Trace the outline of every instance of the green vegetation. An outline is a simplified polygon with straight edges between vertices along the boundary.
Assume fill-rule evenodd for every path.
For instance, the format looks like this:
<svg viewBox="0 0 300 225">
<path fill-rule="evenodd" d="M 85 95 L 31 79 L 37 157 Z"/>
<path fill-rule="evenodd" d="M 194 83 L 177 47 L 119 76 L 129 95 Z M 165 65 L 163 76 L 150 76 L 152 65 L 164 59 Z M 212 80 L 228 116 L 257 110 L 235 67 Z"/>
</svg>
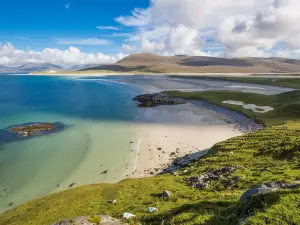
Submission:
<svg viewBox="0 0 300 225">
<path fill-rule="evenodd" d="M 276 78 L 276 75 L 271 75 L 273 76 L 269 78 L 267 77 L 263 78 L 255 77 L 246 77 L 248 76 L 240 77 L 232 77 L 216 76 L 212 77 L 202 76 L 183 76 L 173 75 L 170 77 L 183 78 L 197 79 L 214 80 L 230 81 L 237 82 L 248 83 L 266 85 L 277 86 L 282 87 L 286 87 L 295 89 L 299 89 L 300 87 L 300 79 L 298 78 Z M 295 76 L 300 76 L 298 75 L 293 75 Z M 293 76 L 292 75 L 288 75 L 291 76 Z"/>
<path fill-rule="evenodd" d="M 263 195 L 254 196 L 246 202 L 242 203 L 238 200 L 242 193 L 252 186 L 266 182 L 275 181 L 291 182 L 300 178 L 300 159 L 299 155 L 300 143 L 300 121 L 293 121 L 285 124 L 269 127 L 264 130 L 255 133 L 233 138 L 215 145 L 206 157 L 186 168 L 188 173 L 179 172 L 177 176 L 169 175 L 163 175 L 149 178 L 137 179 L 128 179 L 115 184 L 99 184 L 80 187 L 57 193 L 32 201 L 5 213 L 0 216 L 0 225 L 23 225 L 48 224 L 83 215 L 90 215 L 107 214 L 120 219 L 123 212 L 131 212 L 137 216 L 136 220 L 131 221 L 132 224 L 161 224 L 162 220 L 166 224 L 193 224 L 197 225 L 206 224 L 237 224 L 238 219 L 245 218 L 245 224 L 300 224 L 300 189 L 284 190 Z M 207 189 L 199 190 L 189 187 L 185 179 L 192 176 L 198 176 L 209 170 L 221 168 L 227 166 L 239 166 L 239 168 L 230 174 L 230 178 L 240 176 L 239 182 L 230 185 L 223 183 L 223 178 L 213 181 Z M 162 199 L 161 194 L 164 189 L 172 192 L 171 198 L 167 201 Z M 147 212 L 147 208 L 151 206 L 157 207 L 160 211 L 152 214 Z M 117 204 L 108 204 L 109 199 L 118 199 Z"/>
<path fill-rule="evenodd" d="M 91 216 L 88 218 L 88 222 L 96 224 L 98 224 L 102 221 L 101 220 L 100 216 L 94 215 L 95 216 Z"/>
<path fill-rule="evenodd" d="M 300 114 L 300 91 L 296 91 L 288 92 L 276 95 L 265 95 L 259 94 L 245 93 L 237 91 L 215 91 L 193 92 L 168 91 L 167 94 L 174 97 L 180 97 L 185 99 L 194 100 L 202 100 L 216 105 L 223 106 L 228 108 L 242 113 L 267 125 L 280 123 L 289 120 L 294 120 L 299 118 Z M 247 104 L 254 104 L 258 106 L 269 106 L 275 109 L 266 113 L 256 113 L 251 110 L 242 108 L 242 106 L 222 103 L 222 102 L 228 100 L 241 101 Z"/>
</svg>

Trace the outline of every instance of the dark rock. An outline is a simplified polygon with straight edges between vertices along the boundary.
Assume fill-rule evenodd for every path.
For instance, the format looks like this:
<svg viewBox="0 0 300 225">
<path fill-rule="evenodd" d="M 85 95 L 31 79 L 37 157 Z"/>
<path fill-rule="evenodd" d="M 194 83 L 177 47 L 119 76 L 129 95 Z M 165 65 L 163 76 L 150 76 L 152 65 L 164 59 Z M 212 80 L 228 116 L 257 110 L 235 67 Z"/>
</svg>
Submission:
<svg viewBox="0 0 300 225">
<path fill-rule="evenodd" d="M 171 192 L 167 190 L 164 190 L 162 194 L 163 199 L 168 200 L 170 198 L 171 194 Z"/>
<path fill-rule="evenodd" d="M 263 194 L 276 191 L 280 189 L 293 189 L 298 187 L 300 185 L 296 184 L 292 184 L 286 183 L 279 181 L 275 182 L 271 182 L 265 183 L 259 186 L 255 187 L 252 188 L 243 193 L 243 194 L 240 199 L 240 201 L 244 201 L 246 200 L 253 195 L 258 194 Z"/>
<path fill-rule="evenodd" d="M 108 170 L 106 170 L 101 173 L 102 174 L 107 174 L 108 172 Z"/>
<path fill-rule="evenodd" d="M 189 186 L 199 189 L 203 189 L 208 187 L 210 181 L 214 181 L 218 180 L 224 176 L 227 177 L 229 176 L 231 172 L 235 171 L 238 168 L 236 167 L 225 167 L 218 169 L 214 170 L 210 170 L 203 174 L 198 177 L 191 177 L 186 179 L 187 183 L 188 181 Z M 233 184 L 232 180 L 227 178 L 224 183 L 228 186 L 232 185 Z M 237 182 L 239 178 L 235 177 L 233 180 Z"/>
<path fill-rule="evenodd" d="M 56 123 L 27 123 L 11 126 L 0 130 L 0 143 L 7 143 L 25 140 L 36 137 L 41 136 L 48 135 L 54 133 L 63 131 L 65 129 L 65 125 L 59 122 L 54 122 Z"/>
<path fill-rule="evenodd" d="M 138 106 L 143 107 L 151 107 L 161 105 L 170 105 L 181 104 L 185 104 L 186 102 L 185 100 L 181 98 L 177 98 L 171 97 L 163 93 L 157 93 L 153 94 L 150 94 L 140 95 L 132 99 L 139 102 L 141 104 Z"/>
</svg>

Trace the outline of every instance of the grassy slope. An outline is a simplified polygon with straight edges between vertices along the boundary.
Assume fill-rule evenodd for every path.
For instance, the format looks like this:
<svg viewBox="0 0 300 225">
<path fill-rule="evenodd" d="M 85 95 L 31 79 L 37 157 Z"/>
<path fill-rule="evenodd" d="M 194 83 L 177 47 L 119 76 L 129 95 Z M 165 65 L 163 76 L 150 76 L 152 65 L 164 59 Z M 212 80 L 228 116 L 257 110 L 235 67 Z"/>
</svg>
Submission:
<svg viewBox="0 0 300 225">
<path fill-rule="evenodd" d="M 263 78 L 243 77 L 222 77 L 218 76 L 214 77 L 196 76 L 183 76 L 173 75 L 175 76 L 170 76 L 173 77 L 181 78 L 200 79 L 218 80 L 229 81 L 238 82 L 249 83 L 267 85 L 277 86 L 282 87 L 286 87 L 295 89 L 299 89 L 300 87 L 300 79 L 298 78 Z M 294 76 L 298 76 L 300 75 L 296 75 Z M 290 76 L 293 74 L 289 75 Z M 277 75 L 272 75 L 275 76 Z"/>
<path fill-rule="evenodd" d="M 35 200 L 10 211 L 0 215 L 0 225 L 31 225 L 40 224 L 47 225 L 65 219 L 83 215 L 108 214 L 120 219 L 123 212 L 127 211 L 136 214 L 138 219 L 131 224 L 161 224 L 161 220 L 166 224 L 237 224 L 238 218 L 248 217 L 244 224 L 300 224 L 300 189 L 283 191 L 260 196 L 255 196 L 246 203 L 240 203 L 239 198 L 243 192 L 254 185 L 272 181 L 284 181 L 289 182 L 300 179 L 300 121 L 292 121 L 283 125 L 269 126 L 265 130 L 239 137 L 233 138 L 215 145 L 206 157 L 195 163 L 190 165 L 187 174 L 180 171 L 178 176 L 166 175 L 140 179 L 130 179 L 114 184 L 103 184 L 91 185 L 72 189 Z M 294 119 L 295 114 L 285 110 L 285 107 L 289 107 L 299 101 L 299 91 L 268 97 L 273 99 L 264 99 L 260 96 L 247 93 L 223 92 L 216 92 L 188 93 L 190 95 L 185 97 L 195 99 L 205 99 L 216 104 L 231 97 L 237 97 L 231 100 L 248 100 L 256 104 L 272 100 L 272 104 L 282 107 L 280 121 Z M 222 179 L 212 182 L 209 188 L 204 190 L 198 190 L 188 187 L 184 179 L 193 176 L 198 176 L 208 170 L 234 165 L 243 166 L 230 175 L 230 177 L 240 176 L 240 180 L 237 184 L 229 185 Z M 170 190 L 172 194 L 170 201 L 166 201 L 161 198 L 160 193 L 165 189 Z M 154 206 L 158 208 L 160 212 L 153 214 L 147 213 L 147 207 Z M 274 122 L 272 113 L 269 117 L 259 118 L 269 123 Z M 108 205 L 107 201 L 114 198 L 118 199 L 117 205 Z M 253 117 L 258 116 L 237 108 L 243 112 Z M 174 95 L 182 95 L 187 93 L 173 92 Z"/>
<path fill-rule="evenodd" d="M 231 109 L 237 111 L 241 112 L 252 118 L 256 119 L 265 123 L 266 124 L 272 124 L 288 120 L 293 120 L 299 118 L 300 114 L 300 91 L 294 91 L 280 94 L 276 95 L 269 95 L 255 94 L 245 93 L 237 91 L 215 91 L 193 92 L 189 92 L 169 91 L 165 92 L 172 96 L 177 97 L 181 97 L 186 99 L 195 100 L 203 100 L 211 103 L 217 105 L 223 106 Z M 241 106 L 221 103 L 227 100 L 242 101 L 248 104 L 255 104 L 259 106 L 270 106 L 274 108 L 274 110 L 263 114 L 261 113 L 255 113 L 250 110 L 246 110 Z"/>
<path fill-rule="evenodd" d="M 159 224 L 164 220 L 166 224 L 235 224 L 236 219 L 244 217 L 251 213 L 246 224 L 265 224 L 264 221 L 270 221 L 270 224 L 300 224 L 300 189 L 285 191 L 251 199 L 251 204 L 242 204 L 238 201 L 241 195 L 247 188 L 263 182 L 280 180 L 289 182 L 300 178 L 299 150 L 300 146 L 300 122 L 292 122 L 287 124 L 265 129 L 256 133 L 234 138 L 218 144 L 213 148 L 208 156 L 200 161 L 190 165 L 188 174 L 181 173 L 177 176 L 165 175 L 150 178 L 136 179 L 131 179 L 115 184 L 102 184 L 85 186 L 54 194 L 33 201 L 0 215 L 0 224 L 29 225 L 41 224 L 45 225 L 65 219 L 81 215 L 107 214 L 120 218 L 123 212 L 128 211 L 137 215 L 138 220 L 144 224 Z M 200 174 L 208 170 L 233 165 L 244 166 L 229 176 L 233 177 L 237 175 L 241 177 L 240 182 L 236 185 L 227 186 L 220 180 L 213 182 L 207 190 L 196 190 L 187 186 L 183 179 L 191 176 Z M 159 195 L 166 188 L 173 193 L 169 201 L 164 201 Z M 148 206 L 156 206 L 160 211 L 154 215 L 146 212 Z M 117 204 L 113 205 L 108 204 L 107 200 L 118 198 Z"/>
</svg>

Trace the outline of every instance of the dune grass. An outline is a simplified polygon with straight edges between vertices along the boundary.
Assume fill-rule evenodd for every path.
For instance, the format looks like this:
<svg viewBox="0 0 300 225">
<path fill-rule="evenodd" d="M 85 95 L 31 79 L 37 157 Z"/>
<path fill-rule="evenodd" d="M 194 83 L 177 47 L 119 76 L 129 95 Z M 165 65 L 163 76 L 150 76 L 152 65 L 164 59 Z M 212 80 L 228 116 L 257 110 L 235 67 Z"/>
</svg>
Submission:
<svg viewBox="0 0 300 225">
<path fill-rule="evenodd" d="M 232 110 L 240 112 L 250 117 L 267 125 L 279 123 L 284 121 L 296 119 L 300 117 L 300 91 L 298 90 L 296 91 L 288 92 L 276 95 L 266 95 L 250 93 L 246 93 L 238 91 L 214 91 L 192 92 L 168 91 L 164 93 L 174 97 L 179 97 L 190 100 L 201 100 L 206 101 L 213 104 L 226 107 Z M 275 109 L 266 113 L 256 113 L 251 110 L 242 108 L 242 106 L 223 103 L 222 102 L 228 100 L 241 101 L 247 104 L 254 104 L 260 106 L 269 106 Z"/>
<path fill-rule="evenodd" d="M 275 181 L 291 182 L 300 178 L 300 159 L 299 155 L 300 143 L 300 121 L 293 121 L 280 125 L 268 127 L 264 130 L 255 133 L 233 138 L 215 145 L 206 157 L 192 164 L 178 172 L 176 176 L 167 174 L 149 178 L 135 179 L 128 179 L 115 184 L 98 184 L 80 187 L 57 193 L 32 201 L 0 215 L 0 225 L 34 225 L 38 224 L 49 225 L 55 222 L 84 215 L 90 215 L 107 214 L 120 219 L 123 212 L 129 212 L 137 215 L 136 219 L 129 221 L 130 224 L 187 224 L 199 225 L 204 224 L 237 224 L 240 219 L 245 218 L 245 224 L 300 224 L 300 189 L 288 190 L 272 193 L 262 196 L 255 196 L 242 204 L 239 200 L 241 194 L 250 187 L 264 182 Z M 240 169 L 235 170 L 229 177 L 240 176 L 239 182 L 231 185 L 225 185 L 223 178 L 212 182 L 207 189 L 199 190 L 189 187 L 185 179 L 192 176 L 198 176 L 208 170 L 238 165 Z M 161 195 L 163 190 L 169 190 L 172 194 L 170 200 L 164 200 Z M 159 212 L 151 214 L 147 212 L 147 208 L 151 206 L 158 208 Z M 111 204 L 107 202 L 112 199 L 117 199 L 117 204 Z M 187 169 L 187 173 L 182 171 Z"/>
</svg>

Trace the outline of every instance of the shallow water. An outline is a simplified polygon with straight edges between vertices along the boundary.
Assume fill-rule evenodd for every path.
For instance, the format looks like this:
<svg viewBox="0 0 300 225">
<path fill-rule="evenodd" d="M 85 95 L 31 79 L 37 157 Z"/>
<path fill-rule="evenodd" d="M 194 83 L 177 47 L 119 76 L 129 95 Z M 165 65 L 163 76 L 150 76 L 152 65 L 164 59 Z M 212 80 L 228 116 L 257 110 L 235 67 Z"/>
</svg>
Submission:
<svg viewBox="0 0 300 225">
<path fill-rule="evenodd" d="M 59 77 L 39 76 L 0 76 L 0 130 L 13 125 L 30 122 L 60 122 L 70 126 L 62 132 L 19 142 L 0 145 L 0 212 L 7 210 L 21 203 L 52 192 L 86 184 L 105 182 L 115 182 L 125 178 L 135 167 L 139 135 L 135 129 L 135 123 L 152 123 L 213 125 L 225 123 L 222 109 L 216 108 L 206 103 L 138 109 L 132 99 L 136 94 L 172 89 L 196 90 L 219 89 L 225 84 L 212 82 L 196 83 L 191 84 L 190 81 L 180 81 L 164 77 L 148 78 L 142 76 L 132 77 L 120 77 L 84 78 L 80 79 Z M 262 91 L 267 94 L 286 91 L 286 89 L 265 86 L 261 87 L 254 86 L 251 90 Z M 238 114 L 232 117 L 242 117 Z"/>
</svg>

